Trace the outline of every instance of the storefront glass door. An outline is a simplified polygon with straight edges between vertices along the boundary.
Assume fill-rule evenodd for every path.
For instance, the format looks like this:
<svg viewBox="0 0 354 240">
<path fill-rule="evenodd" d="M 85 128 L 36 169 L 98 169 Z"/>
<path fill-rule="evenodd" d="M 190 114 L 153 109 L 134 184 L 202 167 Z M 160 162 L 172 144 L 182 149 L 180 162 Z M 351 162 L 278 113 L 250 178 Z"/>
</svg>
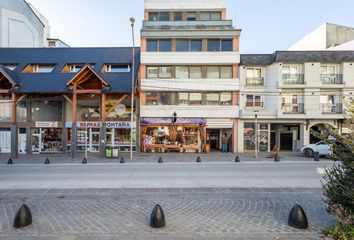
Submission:
<svg viewBox="0 0 354 240">
<path fill-rule="evenodd" d="M 32 137 L 31 141 L 32 145 L 32 153 L 35 154 L 39 154 L 41 149 L 41 138 L 40 129 L 32 129 Z"/>
<path fill-rule="evenodd" d="M 10 153 L 11 151 L 11 132 L 10 130 L 6 131 L 1 131 L 0 129 L 0 153 Z"/>
<path fill-rule="evenodd" d="M 93 152 L 99 152 L 99 146 L 100 134 L 99 130 L 101 129 L 91 128 L 90 135 L 90 151 Z"/>
</svg>

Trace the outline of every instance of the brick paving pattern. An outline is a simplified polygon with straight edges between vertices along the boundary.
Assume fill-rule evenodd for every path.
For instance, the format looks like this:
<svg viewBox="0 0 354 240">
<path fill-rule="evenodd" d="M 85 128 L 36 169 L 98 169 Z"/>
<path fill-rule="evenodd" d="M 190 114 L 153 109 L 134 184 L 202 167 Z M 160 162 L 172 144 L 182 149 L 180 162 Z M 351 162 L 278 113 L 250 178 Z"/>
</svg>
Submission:
<svg viewBox="0 0 354 240">
<path fill-rule="evenodd" d="M 326 213 L 320 189 L 264 189 L 222 188 L 190 189 L 186 188 L 163 189 L 74 189 L 24 190 L 0 190 L 0 239 L 59 239 L 63 240 L 96 239 L 207 239 L 263 239 L 319 239 L 321 229 L 333 223 L 333 218 Z M 310 225 L 309 229 L 301 230 L 292 228 L 287 225 L 287 218 L 290 210 L 295 203 L 301 204 L 307 213 Z M 31 209 L 33 216 L 33 225 L 18 230 L 11 227 L 15 213 L 22 203 L 26 203 Z M 149 219 L 151 211 L 156 203 L 160 204 L 165 212 L 166 220 L 166 227 L 159 229 L 153 229 L 149 227 Z"/>
</svg>

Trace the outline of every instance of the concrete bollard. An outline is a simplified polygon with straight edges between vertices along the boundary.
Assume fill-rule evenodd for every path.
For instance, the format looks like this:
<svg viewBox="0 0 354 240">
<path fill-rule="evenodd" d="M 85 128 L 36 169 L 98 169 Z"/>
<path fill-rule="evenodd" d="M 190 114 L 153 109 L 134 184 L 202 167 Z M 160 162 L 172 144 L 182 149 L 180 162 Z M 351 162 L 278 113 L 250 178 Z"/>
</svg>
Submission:
<svg viewBox="0 0 354 240">
<path fill-rule="evenodd" d="M 150 221 L 150 226 L 154 228 L 160 228 L 165 226 L 165 218 L 164 213 L 160 205 L 158 203 L 153 209 L 151 214 Z"/>
<path fill-rule="evenodd" d="M 46 164 L 50 164 L 50 162 L 49 158 L 46 158 L 45 162 L 43 163 Z"/>
<path fill-rule="evenodd" d="M 32 224 L 32 215 L 30 210 L 27 205 L 23 204 L 17 212 L 14 219 L 13 226 L 15 228 L 20 228 L 25 227 L 31 224 Z"/>
<path fill-rule="evenodd" d="M 274 159 L 275 162 L 280 162 L 280 158 L 278 154 L 275 154 Z"/>
<path fill-rule="evenodd" d="M 12 165 L 13 163 L 13 162 L 12 158 L 9 158 L 7 163 L 8 165 Z"/>
<path fill-rule="evenodd" d="M 320 156 L 319 152 L 314 152 L 314 161 L 319 162 L 320 158 Z"/>
<path fill-rule="evenodd" d="M 307 217 L 304 211 L 300 205 L 298 204 L 296 204 L 291 210 L 289 215 L 288 222 L 289 225 L 295 228 L 303 229 L 308 228 L 308 222 Z"/>
<path fill-rule="evenodd" d="M 161 156 L 160 156 L 158 160 L 158 163 L 163 163 L 163 160 Z"/>
<path fill-rule="evenodd" d="M 87 164 L 87 159 L 85 158 L 83 158 L 82 164 Z"/>
<path fill-rule="evenodd" d="M 121 156 L 120 161 L 121 164 L 125 163 L 125 160 L 123 156 Z"/>
<path fill-rule="evenodd" d="M 198 156 L 196 161 L 197 163 L 201 163 L 202 160 L 201 160 L 200 156 Z"/>
<path fill-rule="evenodd" d="M 236 163 L 240 162 L 240 160 L 239 156 L 236 156 L 234 162 L 238 162 Z"/>
</svg>

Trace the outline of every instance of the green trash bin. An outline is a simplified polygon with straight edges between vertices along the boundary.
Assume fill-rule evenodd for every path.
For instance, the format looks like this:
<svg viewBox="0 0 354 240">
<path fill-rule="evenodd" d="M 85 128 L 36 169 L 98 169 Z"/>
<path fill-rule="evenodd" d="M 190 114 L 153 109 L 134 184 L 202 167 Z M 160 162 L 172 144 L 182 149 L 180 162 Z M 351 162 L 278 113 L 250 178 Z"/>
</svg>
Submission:
<svg viewBox="0 0 354 240">
<path fill-rule="evenodd" d="M 105 153 L 107 154 L 105 154 L 106 158 L 112 158 L 112 156 L 113 148 L 111 147 L 106 147 Z"/>
</svg>

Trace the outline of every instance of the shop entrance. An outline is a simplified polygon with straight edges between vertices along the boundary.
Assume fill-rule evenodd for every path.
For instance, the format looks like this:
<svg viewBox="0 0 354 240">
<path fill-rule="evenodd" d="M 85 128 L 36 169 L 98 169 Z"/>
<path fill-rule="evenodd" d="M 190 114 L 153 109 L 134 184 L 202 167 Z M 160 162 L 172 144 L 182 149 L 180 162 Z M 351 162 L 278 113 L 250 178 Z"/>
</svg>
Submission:
<svg viewBox="0 0 354 240">
<path fill-rule="evenodd" d="M 213 151 L 220 151 L 220 130 L 216 129 L 207 129 L 207 144 L 211 145 L 210 146 L 210 150 Z"/>
<path fill-rule="evenodd" d="M 62 138 L 62 129 L 58 128 L 34 128 L 36 129 L 32 129 L 32 152 L 33 154 L 46 153 L 62 153 L 63 151 Z"/>
<path fill-rule="evenodd" d="M 287 151 L 293 151 L 293 133 L 280 133 L 280 150 Z"/>
<path fill-rule="evenodd" d="M 6 129 L 8 128 L 4 129 L 0 129 L 0 153 L 10 153 L 11 151 L 11 133 L 10 129 Z"/>
</svg>

